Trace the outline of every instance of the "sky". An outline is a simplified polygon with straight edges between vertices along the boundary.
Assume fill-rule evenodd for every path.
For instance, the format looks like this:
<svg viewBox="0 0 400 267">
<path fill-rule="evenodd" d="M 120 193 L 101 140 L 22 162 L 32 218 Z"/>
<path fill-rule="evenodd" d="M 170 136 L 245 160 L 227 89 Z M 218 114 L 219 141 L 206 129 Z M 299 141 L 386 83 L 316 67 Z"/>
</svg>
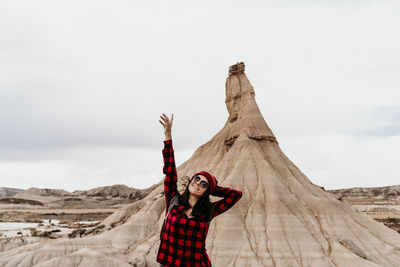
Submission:
<svg viewBox="0 0 400 267">
<path fill-rule="evenodd" d="M 243 61 L 246 65 L 246 74 L 255 89 L 257 103 L 267 123 L 276 137 L 282 150 L 312 182 L 328 189 L 400 185 L 400 30 L 400 5 L 399 1 L 328 1 L 299 0 L 273 1 L 248 0 L 212 1 L 124 1 L 52 1 L 4 0 L 0 5 L 0 186 L 26 189 L 30 187 L 65 189 L 71 191 L 116 184 L 144 189 L 163 180 L 162 165 L 163 129 L 158 120 L 161 113 L 174 114 L 173 137 L 177 166 L 189 158 L 195 149 L 213 137 L 224 125 L 228 117 L 225 102 L 225 81 L 230 65 Z"/>
</svg>

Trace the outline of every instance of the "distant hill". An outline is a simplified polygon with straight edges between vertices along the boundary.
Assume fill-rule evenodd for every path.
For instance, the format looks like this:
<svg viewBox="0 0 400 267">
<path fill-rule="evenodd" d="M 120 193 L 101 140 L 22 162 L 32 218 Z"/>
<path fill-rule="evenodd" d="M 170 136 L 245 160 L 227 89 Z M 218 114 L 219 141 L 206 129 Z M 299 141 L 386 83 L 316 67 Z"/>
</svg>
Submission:
<svg viewBox="0 0 400 267">
<path fill-rule="evenodd" d="M 0 187 L 0 198 L 11 197 L 12 197 L 17 194 L 24 191 L 23 189 L 10 188 L 4 187 Z"/>
<path fill-rule="evenodd" d="M 35 195 L 42 196 L 64 197 L 67 196 L 73 196 L 74 194 L 62 189 L 57 189 L 39 188 L 32 187 L 20 193 L 15 197 L 19 197 L 22 198 L 25 196 Z"/>
<path fill-rule="evenodd" d="M 24 199 L 16 198 L 12 198 L 5 197 L 7 198 L 0 198 L 0 204 L 21 204 L 38 205 L 42 206 L 44 205 L 40 202 L 33 200 Z"/>
<path fill-rule="evenodd" d="M 153 189 L 153 187 L 152 187 L 145 189 L 138 189 L 126 186 L 127 185 L 118 184 L 117 185 L 107 186 L 94 188 L 89 190 L 79 191 L 74 191 L 73 193 L 77 195 L 84 195 L 94 197 L 94 196 L 109 197 L 116 197 L 130 199 L 140 199 L 148 195 Z"/>
<path fill-rule="evenodd" d="M 11 197 L 21 199 L 33 200 L 38 201 L 44 204 L 56 201 L 59 201 L 67 199 L 85 198 L 86 199 L 97 197 L 108 198 L 106 199 L 118 198 L 125 199 L 138 200 L 143 198 L 147 196 L 154 189 L 156 185 L 150 187 L 145 189 L 137 189 L 120 184 L 115 185 L 99 187 L 87 190 L 78 190 L 71 192 L 61 189 L 38 188 L 32 187 L 26 190 L 17 189 L 1 188 L 3 196 L 1 197 Z"/>
<path fill-rule="evenodd" d="M 400 233 L 400 185 L 393 185 L 393 186 L 361 188 L 362 187 L 332 190 L 327 191 L 334 194 L 340 201 L 344 201 L 352 205 L 352 207 L 371 216 L 376 220 L 383 223 L 387 226 Z"/>
<path fill-rule="evenodd" d="M 383 202 L 388 205 L 390 201 L 393 204 L 400 204 L 400 185 L 392 185 L 394 186 L 376 187 L 359 187 L 342 189 L 330 190 L 326 190 L 336 195 L 339 199 L 348 201 L 352 204 L 371 204 L 376 203 Z"/>
</svg>

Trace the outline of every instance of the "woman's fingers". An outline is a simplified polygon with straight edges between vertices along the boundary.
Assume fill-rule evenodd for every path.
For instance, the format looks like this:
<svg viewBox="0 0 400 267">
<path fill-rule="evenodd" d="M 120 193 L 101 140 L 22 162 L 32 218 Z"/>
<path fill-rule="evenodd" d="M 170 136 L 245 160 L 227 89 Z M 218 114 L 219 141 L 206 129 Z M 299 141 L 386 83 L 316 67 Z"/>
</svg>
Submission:
<svg viewBox="0 0 400 267">
<path fill-rule="evenodd" d="M 171 122 L 172 124 L 173 119 L 173 115 L 172 113 L 171 120 L 170 120 L 168 116 L 163 113 L 161 117 L 160 115 L 160 118 L 163 119 L 163 121 L 167 122 Z"/>
<path fill-rule="evenodd" d="M 165 121 L 169 121 L 168 115 L 167 117 L 163 112 L 163 116 L 159 116 Z"/>
<path fill-rule="evenodd" d="M 172 112 L 171 119 L 171 121 L 166 114 L 162 113 L 163 114 L 159 117 L 162 119 L 158 121 L 165 127 L 171 127 L 173 121 L 174 115 Z"/>
<path fill-rule="evenodd" d="M 160 118 L 165 122 L 163 123 L 168 123 L 169 121 L 169 120 L 165 118 L 160 116 Z"/>
</svg>

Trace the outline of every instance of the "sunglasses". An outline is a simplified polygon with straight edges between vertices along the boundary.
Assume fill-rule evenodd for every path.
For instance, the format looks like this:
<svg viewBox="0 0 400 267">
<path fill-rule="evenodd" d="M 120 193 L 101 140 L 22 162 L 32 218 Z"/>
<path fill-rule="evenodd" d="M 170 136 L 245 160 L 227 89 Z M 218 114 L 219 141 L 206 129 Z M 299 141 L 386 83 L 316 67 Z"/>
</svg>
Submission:
<svg viewBox="0 0 400 267">
<path fill-rule="evenodd" d="M 202 188 L 206 188 L 208 187 L 208 183 L 203 180 L 202 181 L 200 177 L 201 176 L 195 175 L 193 178 L 194 182 L 198 183 L 200 180 L 201 180 L 200 185 Z"/>
</svg>

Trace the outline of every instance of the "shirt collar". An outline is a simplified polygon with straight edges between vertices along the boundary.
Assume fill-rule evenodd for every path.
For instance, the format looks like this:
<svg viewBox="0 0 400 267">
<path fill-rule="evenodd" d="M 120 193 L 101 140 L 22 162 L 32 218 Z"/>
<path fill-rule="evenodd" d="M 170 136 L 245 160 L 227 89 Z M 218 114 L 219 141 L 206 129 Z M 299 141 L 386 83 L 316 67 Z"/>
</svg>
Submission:
<svg viewBox="0 0 400 267">
<path fill-rule="evenodd" d="M 183 212 L 184 208 L 184 206 L 182 205 L 178 205 L 177 207 L 177 211 L 182 212 Z M 203 213 L 202 215 L 200 215 L 201 220 L 202 219 L 206 219 L 206 217 Z"/>
</svg>

